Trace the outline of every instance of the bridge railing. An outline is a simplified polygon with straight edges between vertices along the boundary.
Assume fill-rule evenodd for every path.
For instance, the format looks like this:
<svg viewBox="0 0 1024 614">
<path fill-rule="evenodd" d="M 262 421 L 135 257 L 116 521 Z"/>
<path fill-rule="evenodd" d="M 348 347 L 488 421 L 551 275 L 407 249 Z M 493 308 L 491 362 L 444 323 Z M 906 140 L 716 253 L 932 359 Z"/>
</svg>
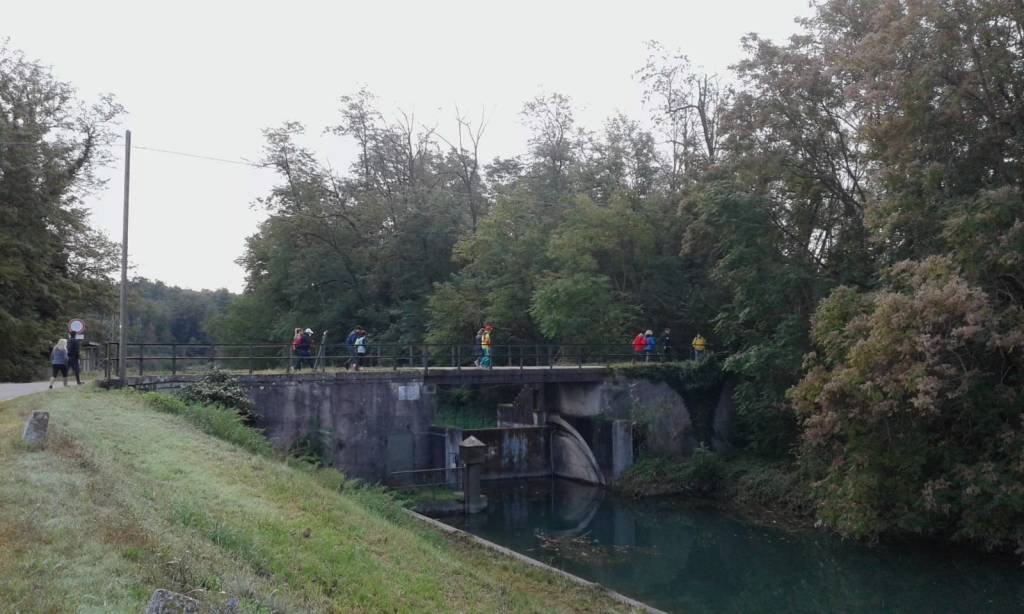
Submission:
<svg viewBox="0 0 1024 614">
<path fill-rule="evenodd" d="M 199 373 L 214 366 L 232 372 L 263 373 L 353 370 L 357 369 L 382 370 L 416 369 L 426 371 L 437 368 L 462 370 L 479 368 L 480 351 L 471 344 L 413 344 L 377 343 L 366 346 L 366 354 L 357 354 L 353 348 L 342 343 L 315 344 L 307 356 L 297 354 L 289 343 L 211 344 L 207 343 L 127 343 L 126 373 L 133 376 L 191 373 Z M 605 344 L 495 344 L 490 348 L 491 367 L 527 369 L 602 366 L 622 363 L 666 360 L 672 358 L 659 351 L 649 354 L 636 354 L 629 343 Z M 106 343 L 103 354 L 105 378 L 110 379 L 118 373 L 118 342 Z"/>
</svg>

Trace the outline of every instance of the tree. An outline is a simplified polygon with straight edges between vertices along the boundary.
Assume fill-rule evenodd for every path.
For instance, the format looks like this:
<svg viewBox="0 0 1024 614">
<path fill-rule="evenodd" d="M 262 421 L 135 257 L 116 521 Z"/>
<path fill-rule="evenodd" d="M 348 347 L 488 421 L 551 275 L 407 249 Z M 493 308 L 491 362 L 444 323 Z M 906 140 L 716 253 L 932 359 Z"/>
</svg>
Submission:
<svg viewBox="0 0 1024 614">
<path fill-rule="evenodd" d="M 114 142 L 113 125 L 123 109 L 108 95 L 89 105 L 79 100 L 72 85 L 56 80 L 47 68 L 4 45 L 0 45 L 0 216 L 4 221 L 0 229 L 0 344 L 6 349 L 0 358 L 0 380 L 21 380 L 33 377 L 70 316 L 89 309 L 100 309 L 112 299 L 112 287 L 106 276 L 115 267 L 115 246 L 87 225 L 87 211 L 81 205 L 82 197 L 101 185 L 94 171 L 109 159 L 107 147 Z"/>
</svg>

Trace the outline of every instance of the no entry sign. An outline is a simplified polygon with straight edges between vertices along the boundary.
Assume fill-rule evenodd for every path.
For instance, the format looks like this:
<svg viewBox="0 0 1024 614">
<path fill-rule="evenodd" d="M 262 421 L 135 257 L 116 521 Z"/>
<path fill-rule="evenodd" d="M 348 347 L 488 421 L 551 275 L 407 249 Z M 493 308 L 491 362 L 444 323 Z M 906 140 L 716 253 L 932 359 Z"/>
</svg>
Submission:
<svg viewBox="0 0 1024 614">
<path fill-rule="evenodd" d="M 83 336 L 85 329 L 85 325 L 83 321 L 79 319 L 73 319 L 68 322 L 68 331 L 73 332 L 78 336 Z"/>
</svg>

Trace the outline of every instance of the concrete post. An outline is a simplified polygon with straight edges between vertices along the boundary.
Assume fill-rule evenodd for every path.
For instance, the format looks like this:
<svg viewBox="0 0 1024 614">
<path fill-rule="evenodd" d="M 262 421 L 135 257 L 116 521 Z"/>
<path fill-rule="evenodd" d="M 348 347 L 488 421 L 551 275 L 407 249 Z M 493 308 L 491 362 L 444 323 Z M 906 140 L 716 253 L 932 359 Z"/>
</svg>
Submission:
<svg viewBox="0 0 1024 614">
<path fill-rule="evenodd" d="M 471 514 L 478 513 L 484 509 L 484 504 L 481 497 L 480 488 L 480 479 L 482 466 L 486 455 L 486 445 L 475 437 L 471 436 L 461 442 L 459 446 L 460 457 L 465 469 L 463 489 L 466 513 Z"/>
<path fill-rule="evenodd" d="M 618 479 L 634 462 L 633 454 L 632 423 L 628 420 L 614 420 L 612 423 L 612 479 Z"/>
</svg>

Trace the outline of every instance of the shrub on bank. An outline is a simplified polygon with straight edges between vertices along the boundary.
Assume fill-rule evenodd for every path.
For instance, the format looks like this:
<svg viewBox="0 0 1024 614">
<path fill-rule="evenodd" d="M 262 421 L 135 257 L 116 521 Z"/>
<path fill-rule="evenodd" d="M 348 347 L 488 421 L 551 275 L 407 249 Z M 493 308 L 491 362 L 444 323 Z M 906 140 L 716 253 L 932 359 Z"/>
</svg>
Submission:
<svg viewBox="0 0 1024 614">
<path fill-rule="evenodd" d="M 225 371 L 214 367 L 202 375 L 198 381 L 190 383 L 183 387 L 180 395 L 186 402 L 207 405 L 219 405 L 233 410 L 238 413 L 246 424 L 253 424 L 258 415 L 252 402 L 238 384 L 235 378 Z"/>
<path fill-rule="evenodd" d="M 215 404 L 208 405 L 195 402 L 190 403 L 169 395 L 158 393 L 147 393 L 143 397 L 148 406 L 162 412 L 182 416 L 201 430 L 216 437 L 235 444 L 251 452 L 265 456 L 273 455 L 273 449 L 270 443 L 261 432 L 246 425 L 242 416 L 234 410 Z"/>
<path fill-rule="evenodd" d="M 717 454 L 702 446 L 696 450 L 691 458 L 686 460 L 658 457 L 643 459 L 634 464 L 614 485 L 616 489 L 626 494 L 637 497 L 679 494 L 685 494 L 711 498 L 716 495 L 726 473 L 724 463 Z"/>
</svg>

